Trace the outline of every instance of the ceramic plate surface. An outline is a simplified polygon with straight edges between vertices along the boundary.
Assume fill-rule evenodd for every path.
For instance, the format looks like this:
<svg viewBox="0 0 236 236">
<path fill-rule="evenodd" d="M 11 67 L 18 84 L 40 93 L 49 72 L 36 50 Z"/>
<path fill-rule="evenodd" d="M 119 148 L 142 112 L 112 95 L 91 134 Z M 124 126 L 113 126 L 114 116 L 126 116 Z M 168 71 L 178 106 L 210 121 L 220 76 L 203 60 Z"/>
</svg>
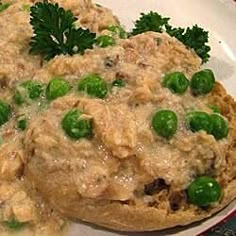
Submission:
<svg viewBox="0 0 236 236">
<path fill-rule="evenodd" d="M 190 26 L 197 24 L 210 32 L 211 59 L 204 67 L 212 68 L 214 70 L 217 80 L 221 81 L 231 95 L 236 96 L 236 2 L 233 0 L 200 0 L 196 1 L 192 0 L 144 0 L 146 1 L 138 0 L 98 0 L 97 2 L 113 10 L 127 30 L 131 29 L 135 20 L 139 17 L 140 12 L 147 12 L 151 10 L 159 12 L 162 16 L 169 16 L 171 19 L 171 24 L 177 26 Z M 181 227 L 165 231 L 149 233 L 120 233 L 114 232 L 88 224 L 80 223 L 72 224 L 69 231 L 69 236 L 155 236 L 159 236 L 176 235 L 180 236 L 189 235 L 196 235 L 204 231 L 211 226 L 222 220 L 234 210 L 236 209 L 236 202 L 233 202 L 231 205 L 210 219 L 200 223 L 189 226 L 191 227 L 185 228 Z"/>
</svg>

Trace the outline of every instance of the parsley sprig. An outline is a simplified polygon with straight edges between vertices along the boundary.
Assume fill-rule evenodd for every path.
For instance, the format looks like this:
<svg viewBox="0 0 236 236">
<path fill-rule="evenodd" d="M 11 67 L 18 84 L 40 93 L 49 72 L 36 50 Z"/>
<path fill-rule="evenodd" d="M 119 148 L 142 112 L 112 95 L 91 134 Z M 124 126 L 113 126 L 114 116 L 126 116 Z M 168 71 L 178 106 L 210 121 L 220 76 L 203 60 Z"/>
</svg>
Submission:
<svg viewBox="0 0 236 236">
<path fill-rule="evenodd" d="M 188 47 L 193 49 L 196 53 L 202 60 L 203 63 L 207 62 L 209 59 L 210 46 L 206 44 L 208 44 L 208 32 L 203 29 L 197 25 L 194 25 L 192 28 L 188 27 L 186 29 L 180 27 L 176 28 L 170 25 L 169 22 L 170 18 L 163 17 L 156 12 L 151 12 L 144 14 L 142 12 L 140 17 L 135 23 L 135 27 L 130 35 L 136 35 L 145 32 L 149 31 L 160 32 L 166 32 L 170 35 L 176 38 Z"/>
<path fill-rule="evenodd" d="M 170 18 L 167 18 L 163 17 L 156 12 L 151 11 L 147 14 L 143 13 L 142 12 L 140 17 L 135 23 L 135 27 L 132 32 L 132 35 L 135 35 L 140 34 L 144 32 L 151 31 L 159 32 L 163 32 L 164 29 L 163 26 L 167 25 Z"/>
<path fill-rule="evenodd" d="M 57 4 L 47 3 L 49 1 L 45 0 L 42 2 L 38 2 L 33 6 L 31 8 L 31 17 L 30 22 L 32 26 L 34 31 L 34 35 L 31 39 L 30 46 L 31 46 L 30 51 L 31 54 L 38 54 L 43 55 L 46 60 L 50 60 L 57 55 L 63 54 L 67 54 L 72 55 L 78 53 L 83 54 L 85 50 L 93 48 L 93 44 L 95 43 L 96 34 L 91 32 L 87 29 L 75 28 L 75 24 L 74 24 L 77 19 L 70 10 L 66 10 L 62 8 Z"/>
</svg>

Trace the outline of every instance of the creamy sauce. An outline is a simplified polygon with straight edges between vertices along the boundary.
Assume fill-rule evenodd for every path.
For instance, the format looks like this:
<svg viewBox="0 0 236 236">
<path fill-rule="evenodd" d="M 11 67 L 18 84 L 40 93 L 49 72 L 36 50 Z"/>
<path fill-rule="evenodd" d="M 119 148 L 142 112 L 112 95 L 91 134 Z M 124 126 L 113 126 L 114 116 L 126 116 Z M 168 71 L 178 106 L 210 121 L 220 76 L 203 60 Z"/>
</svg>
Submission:
<svg viewBox="0 0 236 236">
<path fill-rule="evenodd" d="M 29 12 L 22 10 L 22 4 L 31 4 L 35 1 L 17 1 L 0 14 L 0 83 L 3 100 L 12 103 L 12 92 L 19 81 L 31 79 L 40 81 L 44 84 L 48 83 L 53 76 L 62 76 L 70 82 L 73 88 L 69 94 L 50 103 L 44 99 L 19 107 L 14 105 L 14 118 L 0 128 L 3 142 L 0 147 L 0 209 L 1 235 L 8 235 L 12 233 L 3 223 L 13 218 L 27 225 L 16 235 L 57 235 L 62 233 L 66 220 L 59 213 L 66 217 L 72 217 L 69 212 L 73 210 L 73 202 L 85 199 L 103 204 L 114 201 L 124 202 L 129 201 L 137 205 L 147 205 L 155 198 L 167 197 L 166 189 L 153 197 L 144 195 L 144 186 L 158 178 L 163 179 L 172 192 L 183 192 L 196 176 L 209 174 L 218 178 L 226 167 L 226 153 L 232 141 L 230 136 L 220 141 L 203 131 L 194 133 L 189 130 L 186 124 L 185 115 L 190 111 L 199 110 L 211 113 L 208 96 L 193 97 L 189 89 L 184 95 L 175 95 L 162 86 L 163 75 L 172 71 L 183 71 L 189 79 L 200 67 L 201 61 L 196 55 L 175 39 L 165 34 L 150 32 L 123 40 L 118 39 L 115 47 L 88 49 L 84 55 L 58 56 L 47 63 L 43 62 L 40 57 L 29 55 L 29 42 L 32 35 L 32 30 L 29 23 Z M 79 19 L 77 23 L 89 28 L 98 34 L 106 32 L 107 26 L 119 24 L 117 18 L 113 16 L 110 10 L 94 5 L 90 0 L 58 0 L 60 4 L 67 9 L 71 9 Z M 65 114 L 72 108 L 78 108 L 94 120 L 94 134 L 93 138 L 74 141 L 66 135 L 61 126 L 61 122 Z M 177 132 L 172 139 L 166 140 L 156 135 L 151 126 L 151 120 L 154 113 L 162 108 L 174 110 L 178 116 L 179 123 Z M 77 91 L 77 83 L 85 74 L 98 73 L 109 85 L 109 94 L 104 100 L 92 98 Z M 17 128 L 17 119 L 24 114 L 29 120 L 29 126 L 24 133 Z M 111 83 L 120 77 L 126 81 L 126 86 L 122 88 L 110 87 Z M 169 208 L 168 202 L 163 202 L 159 207 Z"/>
<path fill-rule="evenodd" d="M 212 110 L 208 106 L 208 96 L 193 97 L 189 89 L 183 96 L 173 94 L 167 89 L 162 87 L 162 78 L 168 71 L 182 71 L 189 77 L 200 68 L 200 60 L 193 52 L 189 51 L 176 40 L 164 34 L 152 33 L 147 33 L 125 40 L 121 40 L 118 45 L 111 48 L 102 49 L 98 48 L 87 52 L 82 56 L 76 54 L 72 57 L 62 56 L 57 57 L 35 75 L 35 80 L 40 78 L 47 83 L 53 75 L 62 76 L 69 79 L 75 88 L 79 80 L 85 75 L 91 73 L 97 73 L 109 83 L 120 77 L 126 81 L 126 86 L 122 88 L 112 88 L 105 100 L 92 98 L 73 90 L 71 94 L 53 102 L 49 108 L 32 122 L 25 139 L 27 152 L 35 154 L 30 157 L 28 167 L 30 177 L 35 180 L 44 195 L 56 209 L 63 211 L 65 203 L 64 194 L 76 197 L 77 192 L 83 198 L 126 201 L 130 200 L 140 202 L 139 194 L 143 193 L 144 185 L 158 178 L 164 179 L 173 192 L 185 190 L 193 179 L 197 176 L 210 173 L 218 177 L 226 165 L 226 153 L 230 143 L 230 138 L 217 142 L 213 136 L 203 131 L 194 133 L 188 129 L 185 118 L 187 113 L 194 110 L 201 110 L 212 114 Z M 78 108 L 94 119 L 94 137 L 90 140 L 81 140 L 76 142 L 67 137 L 61 127 L 61 122 L 66 112 L 73 108 Z M 151 120 L 154 113 L 161 108 L 174 110 L 178 115 L 179 125 L 176 135 L 169 141 L 157 136 L 151 127 Z M 56 197 L 47 189 L 53 185 L 66 193 Z M 48 181 L 41 182 L 42 176 L 48 176 Z M 161 38 L 164 45 L 156 43 L 157 38 Z M 67 189 L 68 184 L 72 187 Z"/>
</svg>

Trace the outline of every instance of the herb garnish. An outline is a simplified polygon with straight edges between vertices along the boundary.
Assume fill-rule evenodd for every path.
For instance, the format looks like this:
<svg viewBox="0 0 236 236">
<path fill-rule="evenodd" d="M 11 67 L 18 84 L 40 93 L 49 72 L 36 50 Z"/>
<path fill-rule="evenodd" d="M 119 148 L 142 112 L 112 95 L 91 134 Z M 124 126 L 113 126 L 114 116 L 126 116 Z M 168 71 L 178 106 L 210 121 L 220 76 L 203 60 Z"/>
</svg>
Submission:
<svg viewBox="0 0 236 236">
<path fill-rule="evenodd" d="M 96 34 L 89 31 L 88 29 L 76 28 L 74 23 L 77 19 L 70 10 L 66 10 L 60 7 L 57 3 L 55 4 L 50 3 L 46 0 L 42 2 L 38 2 L 33 6 L 31 8 L 31 17 L 30 22 L 32 26 L 34 31 L 34 35 L 31 39 L 30 46 L 31 46 L 30 53 L 43 55 L 46 60 L 50 60 L 57 55 L 63 54 L 67 54 L 72 55 L 78 53 L 83 54 L 86 49 L 93 48 L 93 44 L 95 43 Z"/>
</svg>

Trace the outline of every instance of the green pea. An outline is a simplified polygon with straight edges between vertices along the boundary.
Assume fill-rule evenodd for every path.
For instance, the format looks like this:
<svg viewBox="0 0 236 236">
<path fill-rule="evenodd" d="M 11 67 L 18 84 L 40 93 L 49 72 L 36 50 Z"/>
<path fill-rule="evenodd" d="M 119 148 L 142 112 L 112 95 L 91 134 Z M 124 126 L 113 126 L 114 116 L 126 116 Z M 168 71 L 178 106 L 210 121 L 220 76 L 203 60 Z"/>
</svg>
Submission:
<svg viewBox="0 0 236 236">
<path fill-rule="evenodd" d="M 17 126 L 18 128 L 19 129 L 23 131 L 27 128 L 27 119 L 22 119 L 18 120 Z"/>
<path fill-rule="evenodd" d="M 9 228 L 13 230 L 16 230 L 17 231 L 22 229 L 26 224 L 27 223 L 21 222 L 20 222 L 14 218 L 9 221 L 5 222 L 5 225 Z"/>
<path fill-rule="evenodd" d="M 207 69 L 200 71 L 194 74 L 191 81 L 191 85 L 192 93 L 195 95 L 204 95 L 209 93 L 213 90 L 215 83 L 215 78 L 213 73 L 210 69 Z"/>
<path fill-rule="evenodd" d="M 37 100 L 42 94 L 43 90 L 43 86 L 40 82 L 31 80 L 29 80 L 20 84 L 17 88 L 13 98 L 15 100 L 16 104 L 20 105 L 26 102 L 30 99 L 33 100 Z"/>
<path fill-rule="evenodd" d="M 56 77 L 52 79 L 47 86 L 46 91 L 46 98 L 49 100 L 53 100 L 59 97 L 61 97 L 67 94 L 71 89 L 72 88 L 70 84 L 67 80 L 64 79 L 59 77 Z"/>
<path fill-rule="evenodd" d="M 85 118 L 80 110 L 76 109 L 73 109 L 66 114 L 62 121 L 62 127 L 66 134 L 73 139 L 77 140 L 83 138 L 88 138 L 92 136 L 92 120 L 89 118 Z"/>
<path fill-rule="evenodd" d="M 222 195 L 222 189 L 219 183 L 214 179 L 210 177 L 204 176 L 200 177 L 199 177 L 192 182 L 187 189 L 187 192 L 189 200 L 195 205 L 199 206 L 200 207 L 205 207 L 211 205 L 211 204 L 219 201 Z"/>
<path fill-rule="evenodd" d="M 21 105 L 25 102 L 25 98 L 23 98 L 27 95 L 25 93 L 24 95 L 23 97 L 23 91 L 20 92 L 18 91 L 16 91 L 13 97 L 14 100 L 16 104 Z M 25 89 L 24 91 L 25 92 Z"/>
<path fill-rule="evenodd" d="M 96 44 L 100 47 L 104 48 L 110 46 L 114 46 L 116 43 L 115 39 L 112 37 L 108 35 L 103 35 L 99 36 L 96 40 Z"/>
<path fill-rule="evenodd" d="M 78 90 L 86 92 L 89 95 L 95 97 L 101 98 L 105 98 L 108 92 L 108 87 L 106 81 L 98 75 L 94 74 L 89 74 L 81 79 L 78 85 Z"/>
<path fill-rule="evenodd" d="M 126 84 L 124 80 L 122 79 L 117 79 L 112 82 L 112 86 L 120 87 L 121 89 L 121 87 L 125 87 Z"/>
<path fill-rule="evenodd" d="M 209 108 L 215 113 L 219 113 L 220 115 L 221 111 L 221 110 L 219 106 L 215 105 L 208 105 Z"/>
<path fill-rule="evenodd" d="M 197 132 L 201 130 L 203 130 L 207 132 L 209 135 L 211 132 L 213 127 L 210 115 L 208 113 L 199 111 L 196 111 L 192 112 L 187 115 L 187 119 L 189 127 L 193 132 Z"/>
<path fill-rule="evenodd" d="M 116 34 L 122 39 L 126 39 L 128 37 L 128 33 L 120 26 L 116 25 L 112 25 L 108 27 L 108 30 L 114 33 L 115 34 Z"/>
<path fill-rule="evenodd" d="M 0 13 L 7 9 L 7 8 L 11 6 L 11 3 L 3 3 L 5 4 L 0 4 Z"/>
<path fill-rule="evenodd" d="M 163 82 L 163 86 L 169 88 L 173 93 L 182 94 L 186 91 L 189 85 L 189 81 L 186 77 L 182 72 L 175 72 L 165 75 Z"/>
<path fill-rule="evenodd" d="M 34 100 L 38 99 L 41 95 L 43 91 L 43 87 L 41 83 L 37 81 L 34 81 L 30 80 L 28 81 L 27 81 L 23 83 L 22 82 L 22 87 L 26 88 L 28 90 L 28 94 L 30 99 Z"/>
<path fill-rule="evenodd" d="M 211 115 L 211 121 L 213 126 L 211 134 L 218 140 L 219 140 L 228 136 L 229 130 L 229 126 L 226 120 L 222 115 L 216 113 Z"/>
<path fill-rule="evenodd" d="M 156 112 L 152 120 L 152 126 L 157 134 L 162 137 L 169 139 L 176 133 L 178 125 L 178 120 L 177 116 L 174 111 L 168 110 L 161 110 L 157 112 Z"/>
<path fill-rule="evenodd" d="M 12 110 L 10 106 L 11 105 L 9 105 L 3 101 L 0 100 L 0 126 L 1 126 L 10 120 L 10 119 L 12 115 Z"/>
</svg>

